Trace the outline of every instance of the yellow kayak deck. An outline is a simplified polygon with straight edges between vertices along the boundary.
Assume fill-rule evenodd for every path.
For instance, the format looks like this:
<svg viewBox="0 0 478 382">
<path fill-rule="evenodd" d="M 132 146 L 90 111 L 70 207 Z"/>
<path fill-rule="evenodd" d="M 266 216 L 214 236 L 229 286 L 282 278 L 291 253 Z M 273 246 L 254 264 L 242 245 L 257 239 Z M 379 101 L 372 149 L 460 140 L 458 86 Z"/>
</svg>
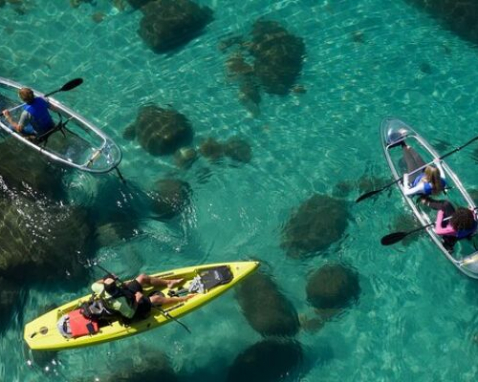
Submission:
<svg viewBox="0 0 478 382">
<path fill-rule="evenodd" d="M 90 300 L 90 294 L 56 308 L 25 325 L 24 332 L 24 338 L 30 348 L 37 350 L 59 350 L 94 345 L 138 334 L 168 323 L 173 320 L 158 309 L 153 306 L 150 314 L 147 318 L 126 324 L 124 321 L 116 319 L 100 327 L 98 333 L 85 335 L 77 338 L 69 338 L 62 335 L 57 326 L 58 321 L 65 315 L 74 310 L 78 309 L 82 303 Z M 180 288 L 188 289 L 194 278 L 207 270 L 211 270 L 219 267 L 228 266 L 233 279 L 224 284 L 215 286 L 201 293 L 195 294 L 193 298 L 186 301 L 173 303 L 161 306 L 162 310 L 174 318 L 178 318 L 204 305 L 225 292 L 256 270 L 260 263 L 253 261 L 247 262 L 236 262 L 209 264 L 189 267 L 153 274 L 151 276 L 167 279 L 185 279 Z M 157 289 L 167 296 L 169 291 L 168 287 L 149 287 L 144 289 L 144 294 L 148 295 Z"/>
</svg>

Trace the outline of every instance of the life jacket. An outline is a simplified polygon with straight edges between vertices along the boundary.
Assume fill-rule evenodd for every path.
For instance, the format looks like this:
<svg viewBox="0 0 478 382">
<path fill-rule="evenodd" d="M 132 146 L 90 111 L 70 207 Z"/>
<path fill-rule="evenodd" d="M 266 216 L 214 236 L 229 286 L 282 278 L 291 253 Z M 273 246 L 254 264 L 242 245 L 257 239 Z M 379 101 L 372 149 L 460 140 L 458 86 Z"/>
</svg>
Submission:
<svg viewBox="0 0 478 382">
<path fill-rule="evenodd" d="M 54 122 L 48 111 L 49 104 L 46 100 L 40 97 L 35 97 L 33 102 L 24 106 L 23 109 L 30 113 L 32 117 L 32 121 L 31 122 L 32 126 L 37 133 L 37 134 L 42 135 L 47 132 L 54 127 Z"/>
<path fill-rule="evenodd" d="M 433 192 L 433 187 L 431 183 L 427 181 L 422 183 L 424 183 L 424 194 L 427 195 L 431 195 Z M 415 179 L 412 184 L 412 188 L 413 187 L 417 186 L 424 176 L 425 174 L 423 171 L 422 173 L 418 175 Z M 441 177 L 441 182 L 443 190 L 446 186 L 446 181 L 442 178 Z"/>
</svg>

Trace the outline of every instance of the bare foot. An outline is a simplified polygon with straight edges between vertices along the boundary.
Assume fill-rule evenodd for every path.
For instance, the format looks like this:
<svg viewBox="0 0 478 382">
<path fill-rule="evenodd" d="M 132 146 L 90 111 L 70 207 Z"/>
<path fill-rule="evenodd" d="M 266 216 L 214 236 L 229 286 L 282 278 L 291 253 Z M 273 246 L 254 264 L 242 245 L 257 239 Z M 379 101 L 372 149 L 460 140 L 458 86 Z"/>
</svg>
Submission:
<svg viewBox="0 0 478 382">
<path fill-rule="evenodd" d="M 181 301 L 186 301 L 194 297 L 195 297 L 196 294 L 195 293 L 193 294 L 189 294 L 186 296 L 182 297 L 183 300 Z"/>
</svg>

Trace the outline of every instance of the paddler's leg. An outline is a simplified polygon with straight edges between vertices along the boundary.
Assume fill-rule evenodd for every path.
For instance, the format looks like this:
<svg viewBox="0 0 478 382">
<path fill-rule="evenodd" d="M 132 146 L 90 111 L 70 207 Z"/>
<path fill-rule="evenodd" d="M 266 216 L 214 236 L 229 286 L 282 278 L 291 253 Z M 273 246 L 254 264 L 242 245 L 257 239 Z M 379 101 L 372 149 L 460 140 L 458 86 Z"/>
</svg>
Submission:
<svg viewBox="0 0 478 382">
<path fill-rule="evenodd" d="M 423 166 L 426 164 L 419 154 L 411 147 L 403 144 L 403 157 L 406 163 L 407 168 L 407 172 L 410 173 Z M 414 182 L 415 178 L 421 174 L 421 172 L 417 172 L 411 175 L 410 175 L 409 179 L 410 183 Z"/>
<path fill-rule="evenodd" d="M 188 300 L 193 297 L 194 297 L 195 294 L 189 294 L 185 296 L 177 297 L 168 297 L 155 294 L 149 297 L 151 304 L 155 306 L 158 306 L 171 303 L 178 302 L 182 302 Z"/>
<path fill-rule="evenodd" d="M 145 274 L 141 274 L 135 279 L 143 286 L 165 286 L 169 288 L 170 288 L 183 282 L 183 279 L 170 279 L 168 280 L 150 276 Z"/>
</svg>

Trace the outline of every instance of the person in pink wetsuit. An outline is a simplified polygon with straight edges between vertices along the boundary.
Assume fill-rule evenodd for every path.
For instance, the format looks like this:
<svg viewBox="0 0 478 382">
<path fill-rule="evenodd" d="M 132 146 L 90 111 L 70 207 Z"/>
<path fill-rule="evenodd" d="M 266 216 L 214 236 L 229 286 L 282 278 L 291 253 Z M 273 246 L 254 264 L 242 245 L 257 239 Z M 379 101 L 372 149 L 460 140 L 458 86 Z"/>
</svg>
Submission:
<svg viewBox="0 0 478 382">
<path fill-rule="evenodd" d="M 467 208 L 459 207 L 456 210 L 449 201 L 438 201 L 428 198 L 421 198 L 421 202 L 433 209 L 438 210 L 435 225 L 435 231 L 438 235 L 443 236 L 445 249 L 452 251 L 455 244 L 458 240 L 469 237 L 476 232 L 478 225 L 473 211 Z"/>
</svg>

